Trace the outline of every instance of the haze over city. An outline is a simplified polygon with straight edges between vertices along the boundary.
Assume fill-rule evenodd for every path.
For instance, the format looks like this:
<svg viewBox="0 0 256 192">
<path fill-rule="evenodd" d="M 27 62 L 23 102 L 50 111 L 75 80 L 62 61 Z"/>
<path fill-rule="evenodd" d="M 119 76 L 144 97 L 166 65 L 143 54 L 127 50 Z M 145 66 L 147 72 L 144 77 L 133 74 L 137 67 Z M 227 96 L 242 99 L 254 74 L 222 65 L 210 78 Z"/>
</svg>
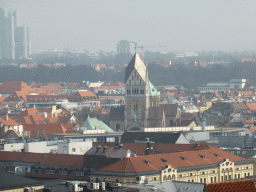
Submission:
<svg viewBox="0 0 256 192">
<path fill-rule="evenodd" d="M 74 1 L 64 0 L 0 0 L 0 6 L 5 7 L 8 11 L 17 10 L 19 17 L 19 24 L 24 24 L 30 27 L 30 39 L 32 47 L 32 53 L 42 50 L 57 49 L 65 50 L 64 49 L 84 51 L 86 49 L 93 51 L 116 51 L 116 43 L 121 39 L 127 39 L 142 45 L 168 45 L 168 47 L 160 51 L 183 51 L 220 50 L 224 51 L 247 50 L 254 50 L 256 41 L 255 35 L 256 29 L 255 21 L 256 11 L 256 2 L 253 0 L 246 0 L 242 1 L 234 0 L 213 1 L 199 0 L 185 0 L 181 1 L 175 0 L 171 1 L 167 0 L 147 0 L 143 1 L 125 0 L 118 1 L 114 0 L 102 1 L 104 0 L 78 0 Z"/>
</svg>

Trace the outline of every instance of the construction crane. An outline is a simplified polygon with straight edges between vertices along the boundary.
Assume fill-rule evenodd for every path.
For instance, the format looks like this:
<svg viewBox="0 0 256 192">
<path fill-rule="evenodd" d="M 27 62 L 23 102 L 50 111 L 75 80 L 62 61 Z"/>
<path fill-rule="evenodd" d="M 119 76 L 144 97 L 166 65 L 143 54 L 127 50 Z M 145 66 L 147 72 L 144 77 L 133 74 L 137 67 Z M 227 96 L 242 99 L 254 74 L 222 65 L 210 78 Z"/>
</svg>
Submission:
<svg viewBox="0 0 256 192">
<path fill-rule="evenodd" d="M 138 47 L 136 42 L 135 45 L 134 49 L 135 47 L 135 53 L 137 50 L 137 48 L 140 48 L 141 50 L 141 58 L 144 63 L 144 52 L 145 50 L 143 49 L 148 48 L 154 48 L 161 47 L 159 48 L 165 47 L 169 47 L 166 45 L 148 45 L 140 46 Z"/>
</svg>

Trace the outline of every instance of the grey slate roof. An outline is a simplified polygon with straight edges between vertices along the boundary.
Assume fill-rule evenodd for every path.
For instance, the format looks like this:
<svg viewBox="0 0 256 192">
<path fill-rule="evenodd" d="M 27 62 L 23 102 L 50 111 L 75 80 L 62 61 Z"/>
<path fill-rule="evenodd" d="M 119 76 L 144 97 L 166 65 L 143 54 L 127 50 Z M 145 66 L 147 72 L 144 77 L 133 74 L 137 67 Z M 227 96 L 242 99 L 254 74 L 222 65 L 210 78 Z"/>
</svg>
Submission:
<svg viewBox="0 0 256 192">
<path fill-rule="evenodd" d="M 136 69 L 139 74 L 145 83 L 146 77 L 146 67 L 142 60 L 140 58 L 138 54 L 136 52 L 135 54 L 128 65 L 125 71 L 125 79 L 124 83 L 126 83 L 127 80 L 130 76 L 134 69 Z"/>
<path fill-rule="evenodd" d="M 36 180 L 34 180 L 19 176 L 11 174 L 10 174 L 3 172 L 0 171 L 0 190 L 5 189 L 13 189 L 22 187 L 31 186 L 35 186 L 42 185 L 42 183 Z"/>
<path fill-rule="evenodd" d="M 131 153 L 132 152 L 128 149 L 126 149 L 115 147 L 106 148 L 104 153 L 103 147 L 99 146 L 95 146 L 93 147 L 86 152 L 85 155 L 91 155 L 106 156 L 108 158 L 120 158 L 120 159 L 124 157 L 126 157 L 127 153 Z M 98 152 L 97 150 L 98 147 Z"/>
<path fill-rule="evenodd" d="M 170 133 L 152 132 L 126 132 L 122 135 L 121 140 L 122 143 L 128 142 L 141 141 L 147 141 L 144 139 L 149 138 L 150 141 L 154 141 L 156 143 L 176 143 L 181 134 L 182 133 Z"/>
</svg>

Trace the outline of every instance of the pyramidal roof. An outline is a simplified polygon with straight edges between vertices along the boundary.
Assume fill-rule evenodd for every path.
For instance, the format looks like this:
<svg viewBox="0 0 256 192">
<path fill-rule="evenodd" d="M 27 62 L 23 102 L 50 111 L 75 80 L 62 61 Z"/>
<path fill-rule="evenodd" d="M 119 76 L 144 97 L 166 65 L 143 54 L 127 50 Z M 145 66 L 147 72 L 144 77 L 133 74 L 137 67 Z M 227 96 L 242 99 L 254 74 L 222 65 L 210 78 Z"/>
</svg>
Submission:
<svg viewBox="0 0 256 192">
<path fill-rule="evenodd" d="M 125 72 L 125 84 L 126 82 L 130 76 L 134 69 L 136 69 L 136 70 L 144 81 L 146 80 L 146 67 L 145 65 L 137 53 L 135 53 L 135 54 L 128 65 Z"/>
</svg>

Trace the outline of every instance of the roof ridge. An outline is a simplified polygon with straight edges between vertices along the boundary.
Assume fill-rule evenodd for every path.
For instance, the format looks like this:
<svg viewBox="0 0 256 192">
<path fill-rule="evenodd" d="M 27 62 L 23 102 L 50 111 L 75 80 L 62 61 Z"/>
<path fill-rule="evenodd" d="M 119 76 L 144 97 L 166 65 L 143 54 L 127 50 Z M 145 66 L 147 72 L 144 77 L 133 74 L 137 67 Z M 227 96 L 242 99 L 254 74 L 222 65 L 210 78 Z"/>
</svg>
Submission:
<svg viewBox="0 0 256 192">
<path fill-rule="evenodd" d="M 130 162 L 135 173 L 136 172 L 137 172 L 134 167 L 134 166 L 129 158 L 127 158 Z"/>
</svg>

